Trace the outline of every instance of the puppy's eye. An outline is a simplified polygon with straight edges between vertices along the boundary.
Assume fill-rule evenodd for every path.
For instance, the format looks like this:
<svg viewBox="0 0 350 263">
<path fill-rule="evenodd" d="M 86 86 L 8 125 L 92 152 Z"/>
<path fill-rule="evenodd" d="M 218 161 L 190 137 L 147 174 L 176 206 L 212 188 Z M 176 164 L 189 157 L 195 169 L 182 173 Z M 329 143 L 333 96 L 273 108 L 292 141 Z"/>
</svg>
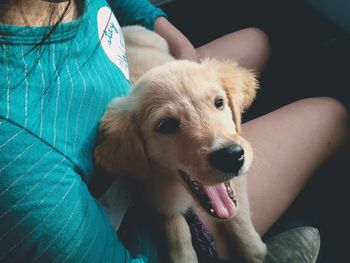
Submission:
<svg viewBox="0 0 350 263">
<path fill-rule="evenodd" d="M 223 98 L 215 98 L 215 102 L 214 103 L 216 108 L 222 110 L 224 107 L 224 102 Z"/>
<path fill-rule="evenodd" d="M 176 132 L 178 130 L 180 123 L 181 122 L 177 119 L 171 118 L 168 118 L 161 120 L 156 127 L 156 132 L 163 134 L 168 134 Z"/>
</svg>

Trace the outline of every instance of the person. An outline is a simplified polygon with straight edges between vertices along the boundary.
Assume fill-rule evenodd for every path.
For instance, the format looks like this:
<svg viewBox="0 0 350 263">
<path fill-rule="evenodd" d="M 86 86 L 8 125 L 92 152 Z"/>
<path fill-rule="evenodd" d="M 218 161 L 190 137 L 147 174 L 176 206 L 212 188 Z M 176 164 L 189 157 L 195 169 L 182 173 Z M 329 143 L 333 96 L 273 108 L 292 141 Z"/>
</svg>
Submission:
<svg viewBox="0 0 350 263">
<path fill-rule="evenodd" d="M 267 36 L 257 28 L 246 29 L 232 33 L 195 49 L 190 41 L 166 19 L 166 14 L 145 0 L 84 0 L 44 0 L 6 0 L 0 2 L 0 85 L 1 89 L 0 126 L 0 262 L 157 262 L 157 252 L 148 238 L 141 235 L 134 251 L 128 250 L 117 235 L 100 203 L 89 192 L 87 185 L 95 172 L 92 157 L 99 121 L 109 101 L 116 96 L 126 96 L 130 89 L 127 64 L 124 52 L 125 48 L 119 25 L 140 24 L 159 33 L 166 39 L 174 56 L 180 59 L 199 60 L 206 57 L 233 59 L 243 66 L 261 73 L 268 57 L 269 48 Z M 249 192 L 254 225 L 262 236 L 290 205 L 314 172 L 325 160 L 336 153 L 347 140 L 348 130 L 346 109 L 337 101 L 330 98 L 311 98 L 296 102 L 244 124 L 243 128 L 245 136 L 252 144 L 256 156 L 249 174 Z M 230 253 L 222 231 L 200 209 L 195 211 L 215 240 L 219 258 L 227 259 Z"/>
</svg>

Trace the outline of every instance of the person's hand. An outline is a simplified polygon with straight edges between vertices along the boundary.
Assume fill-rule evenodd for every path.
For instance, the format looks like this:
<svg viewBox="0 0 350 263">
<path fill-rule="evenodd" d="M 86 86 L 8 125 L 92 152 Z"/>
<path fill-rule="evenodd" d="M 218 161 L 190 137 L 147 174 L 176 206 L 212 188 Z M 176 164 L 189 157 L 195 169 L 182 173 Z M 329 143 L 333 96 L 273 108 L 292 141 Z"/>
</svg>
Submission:
<svg viewBox="0 0 350 263">
<path fill-rule="evenodd" d="M 170 51 L 173 56 L 177 59 L 185 59 L 194 61 L 198 61 L 198 56 L 196 50 L 188 39 L 174 26 L 164 17 L 160 17 L 156 20 L 154 30 L 166 40 L 169 46 Z"/>
</svg>

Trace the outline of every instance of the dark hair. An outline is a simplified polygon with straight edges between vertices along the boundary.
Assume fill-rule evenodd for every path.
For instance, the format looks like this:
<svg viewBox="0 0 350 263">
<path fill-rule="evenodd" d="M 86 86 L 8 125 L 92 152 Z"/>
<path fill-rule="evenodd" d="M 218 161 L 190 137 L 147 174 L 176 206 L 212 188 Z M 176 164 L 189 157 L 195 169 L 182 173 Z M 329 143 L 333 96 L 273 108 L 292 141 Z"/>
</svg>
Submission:
<svg viewBox="0 0 350 263">
<path fill-rule="evenodd" d="M 50 21 L 55 17 L 54 15 L 56 11 L 56 9 L 51 3 L 50 8 L 50 17 L 49 24 L 51 24 L 53 22 L 53 26 L 47 34 L 42 38 L 40 42 L 38 42 L 34 49 L 40 46 L 46 42 L 46 41 L 52 34 L 63 20 L 66 15 L 68 12 L 72 2 L 72 0 L 68 0 L 67 4 L 62 14 L 57 20 L 57 21 Z"/>
</svg>

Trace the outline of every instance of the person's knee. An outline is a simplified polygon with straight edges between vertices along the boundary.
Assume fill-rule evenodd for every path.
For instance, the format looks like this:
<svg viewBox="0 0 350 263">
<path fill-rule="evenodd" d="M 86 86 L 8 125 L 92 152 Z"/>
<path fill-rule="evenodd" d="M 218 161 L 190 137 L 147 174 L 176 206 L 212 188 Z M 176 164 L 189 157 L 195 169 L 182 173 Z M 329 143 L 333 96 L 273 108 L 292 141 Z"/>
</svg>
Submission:
<svg viewBox="0 0 350 263">
<path fill-rule="evenodd" d="M 340 101 L 334 98 L 330 97 L 319 97 L 321 98 L 316 98 L 314 99 L 319 101 L 317 102 L 322 109 L 322 115 L 326 117 L 329 121 L 333 120 L 332 124 L 336 125 L 338 123 L 338 125 L 342 125 L 346 126 L 348 122 L 348 111 L 344 104 Z"/>
<path fill-rule="evenodd" d="M 246 39 L 250 46 L 250 59 L 255 63 L 250 67 L 253 68 L 256 72 L 260 73 L 264 68 L 269 58 L 270 54 L 270 42 L 268 36 L 264 31 L 260 29 L 255 27 L 250 27 L 252 28 L 247 28 L 243 30 L 244 32 L 244 39 Z"/>
<path fill-rule="evenodd" d="M 256 27 L 252 27 L 245 29 L 245 33 L 250 36 L 251 39 L 254 40 L 255 43 L 259 43 L 259 44 L 264 50 L 269 51 L 270 49 L 270 42 L 267 34 L 262 30 Z"/>
<path fill-rule="evenodd" d="M 324 97 L 326 98 L 320 98 L 323 100 L 322 104 L 324 105 L 326 113 L 327 113 L 330 121 L 339 137 L 340 138 L 347 138 L 349 133 L 349 113 L 347 109 L 343 103 L 336 99 L 328 97 Z"/>
<path fill-rule="evenodd" d="M 323 126 L 323 129 L 327 129 L 332 134 L 335 141 L 341 144 L 348 140 L 349 134 L 349 113 L 347 109 L 344 104 L 340 101 L 334 98 L 328 97 L 320 97 L 316 98 L 311 98 L 302 100 L 303 103 L 307 104 L 310 108 L 309 110 L 315 114 L 314 116 L 320 120 Z"/>
</svg>

